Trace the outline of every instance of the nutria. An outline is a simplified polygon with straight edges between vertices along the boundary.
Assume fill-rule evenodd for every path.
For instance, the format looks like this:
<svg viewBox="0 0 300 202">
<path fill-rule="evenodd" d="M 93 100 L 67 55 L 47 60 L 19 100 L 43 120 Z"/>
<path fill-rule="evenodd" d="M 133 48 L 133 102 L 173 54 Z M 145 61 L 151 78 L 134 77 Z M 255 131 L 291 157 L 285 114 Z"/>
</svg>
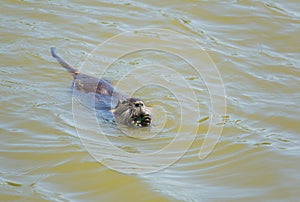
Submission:
<svg viewBox="0 0 300 202">
<path fill-rule="evenodd" d="M 132 125 L 142 127 L 146 127 L 150 126 L 152 119 L 150 114 L 150 110 L 141 99 L 137 98 L 129 98 L 116 90 L 108 81 L 94 77 L 81 73 L 76 69 L 63 60 L 56 52 L 56 48 L 52 47 L 51 50 L 52 56 L 59 62 L 61 66 L 67 69 L 69 73 L 73 76 L 74 80 L 73 86 L 74 90 L 78 91 L 82 93 L 95 93 L 97 96 L 95 107 L 97 109 L 105 110 L 110 111 L 113 115 L 115 122 L 128 125 Z"/>
</svg>

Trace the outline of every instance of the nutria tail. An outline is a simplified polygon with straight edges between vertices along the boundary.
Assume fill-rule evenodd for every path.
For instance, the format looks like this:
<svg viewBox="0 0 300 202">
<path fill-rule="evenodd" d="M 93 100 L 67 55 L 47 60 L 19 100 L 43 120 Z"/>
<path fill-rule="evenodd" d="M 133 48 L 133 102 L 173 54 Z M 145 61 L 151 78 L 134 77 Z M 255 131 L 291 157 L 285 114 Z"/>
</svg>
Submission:
<svg viewBox="0 0 300 202">
<path fill-rule="evenodd" d="M 55 47 L 51 47 L 51 52 L 53 57 L 57 59 L 56 60 L 60 63 L 60 65 L 68 70 L 73 76 L 74 78 L 79 72 L 79 71 L 70 65 L 66 62 L 59 56 L 58 55 Z"/>
</svg>

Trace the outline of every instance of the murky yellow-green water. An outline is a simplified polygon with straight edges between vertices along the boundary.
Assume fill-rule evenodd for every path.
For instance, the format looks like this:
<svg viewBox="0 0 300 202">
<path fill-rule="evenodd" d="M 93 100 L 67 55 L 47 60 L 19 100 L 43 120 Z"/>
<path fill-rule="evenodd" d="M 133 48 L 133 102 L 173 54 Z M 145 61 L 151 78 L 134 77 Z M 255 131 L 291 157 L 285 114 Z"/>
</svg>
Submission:
<svg viewBox="0 0 300 202">
<path fill-rule="evenodd" d="M 299 124 L 300 78 L 300 15 L 299 4 L 297 0 L 277 1 L 142 1 L 15 1 L 1 0 L 1 77 L 0 86 L 1 98 L 0 201 L 297 201 L 300 197 L 300 128 Z M 166 60 L 163 54 L 155 51 L 147 55 L 142 53 L 121 58 L 109 74 L 114 84 L 125 71 L 140 65 L 164 64 L 178 72 L 190 83 L 197 94 L 201 115 L 198 122 L 182 121 L 182 135 L 186 135 L 191 127 L 197 126 L 197 136 L 191 147 L 181 159 L 165 169 L 149 174 L 127 175 L 112 170 L 92 158 L 78 137 L 72 113 L 72 95 L 70 89 L 72 78 L 50 55 L 49 47 L 56 46 L 65 59 L 78 67 L 99 44 L 116 35 L 128 31 L 145 28 L 157 28 L 175 31 L 189 37 L 198 43 L 212 58 L 218 68 L 226 90 L 227 114 L 219 125 L 210 127 L 224 127 L 222 135 L 217 145 L 207 158 L 199 160 L 198 154 L 208 128 L 209 121 L 212 117 L 209 108 L 208 92 L 201 78 L 192 74 L 186 63 L 176 60 Z M 177 118 L 180 114 L 176 97 L 168 91 L 154 87 L 138 91 L 138 95 L 153 105 L 161 105 L 167 112 L 169 118 L 159 136 L 146 140 L 128 137 L 111 126 L 105 125 L 109 138 L 125 151 L 132 153 L 145 153 L 161 149 L 173 139 L 179 126 Z M 160 74 L 155 67 L 152 71 L 136 73 L 132 82 L 143 83 L 149 75 Z M 177 93 L 183 94 L 187 91 L 166 75 L 164 82 L 173 82 Z M 111 150 L 104 145 L 97 148 L 99 153 L 107 153 Z M 182 140 L 177 142 L 178 148 L 186 142 Z M 191 111 L 190 104 L 182 108 Z M 175 42 L 169 46 L 176 48 Z M 176 154 L 179 150 L 166 154 Z M 120 161 L 124 160 L 124 156 L 120 156 Z M 107 49 L 107 53 L 115 51 Z M 118 155 L 111 158 L 118 159 Z"/>
</svg>

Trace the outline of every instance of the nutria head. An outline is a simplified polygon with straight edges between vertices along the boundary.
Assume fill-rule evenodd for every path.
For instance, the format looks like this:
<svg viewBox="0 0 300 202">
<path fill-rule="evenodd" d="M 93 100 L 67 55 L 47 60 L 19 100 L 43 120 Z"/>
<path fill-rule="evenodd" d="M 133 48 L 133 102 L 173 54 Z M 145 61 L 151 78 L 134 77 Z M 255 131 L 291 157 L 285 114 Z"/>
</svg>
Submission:
<svg viewBox="0 0 300 202">
<path fill-rule="evenodd" d="M 128 125 L 133 125 L 141 127 L 145 127 L 150 126 L 152 119 L 150 114 L 150 110 L 149 108 L 145 106 L 144 102 L 140 99 L 136 98 L 130 98 L 123 101 L 119 101 L 118 104 L 115 109 L 112 110 L 115 118 L 116 122 Z"/>
</svg>

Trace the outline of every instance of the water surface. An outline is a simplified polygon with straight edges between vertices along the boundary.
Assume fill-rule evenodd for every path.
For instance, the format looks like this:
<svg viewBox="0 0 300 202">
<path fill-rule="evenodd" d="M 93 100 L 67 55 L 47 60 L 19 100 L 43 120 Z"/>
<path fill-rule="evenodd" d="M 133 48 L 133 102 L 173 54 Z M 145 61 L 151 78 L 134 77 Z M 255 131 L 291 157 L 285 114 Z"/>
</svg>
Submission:
<svg viewBox="0 0 300 202">
<path fill-rule="evenodd" d="M 299 47 L 300 19 L 299 3 L 295 0 L 279 1 L 150 1 L 91 1 L 87 2 L 73 1 L 8 1 L 2 0 L 1 9 L 1 98 L 0 197 L 1 201 L 295 201 L 299 199 L 300 171 L 299 121 L 300 51 Z M 188 131 L 191 126 L 197 126 L 197 136 L 187 153 L 178 161 L 168 168 L 155 173 L 139 175 L 126 175 L 109 169 L 90 156 L 77 135 L 72 112 L 72 98 L 71 90 L 72 78 L 50 55 L 50 47 L 56 46 L 65 59 L 76 66 L 80 66 L 92 50 L 107 39 L 123 32 L 143 28 L 158 28 L 172 30 L 190 37 L 209 53 L 219 70 L 224 83 L 227 96 L 227 114 L 220 123 L 224 128 L 221 138 L 211 154 L 203 160 L 198 159 L 199 148 L 203 142 L 211 117 L 207 90 L 201 78 L 192 74 L 186 63 L 173 56 L 166 56 L 157 52 L 142 53 L 121 58 L 114 65 L 108 75 L 113 83 L 117 83 L 121 75 L 138 65 L 163 64 L 175 69 L 191 84 L 196 92 L 201 113 L 199 122 L 193 123 L 184 122 L 183 131 Z M 174 94 L 153 86 L 149 88 L 136 93 L 150 104 L 163 106 L 169 118 L 161 135 L 148 141 L 130 138 L 118 132 L 116 128 L 106 125 L 106 131 L 110 132 L 109 138 L 125 151 L 133 153 L 151 152 L 159 149 L 170 142 L 178 129 L 177 118 L 180 114 Z M 140 73 L 135 75 L 133 82 L 142 83 L 148 75 Z M 178 85 L 177 93 L 185 94 L 185 89 Z M 107 152 L 105 145 L 98 151 Z M 190 110 L 189 105 L 185 105 L 185 110 Z M 171 77 L 164 80 L 173 82 Z M 115 50 L 106 50 L 109 54 Z"/>
</svg>

